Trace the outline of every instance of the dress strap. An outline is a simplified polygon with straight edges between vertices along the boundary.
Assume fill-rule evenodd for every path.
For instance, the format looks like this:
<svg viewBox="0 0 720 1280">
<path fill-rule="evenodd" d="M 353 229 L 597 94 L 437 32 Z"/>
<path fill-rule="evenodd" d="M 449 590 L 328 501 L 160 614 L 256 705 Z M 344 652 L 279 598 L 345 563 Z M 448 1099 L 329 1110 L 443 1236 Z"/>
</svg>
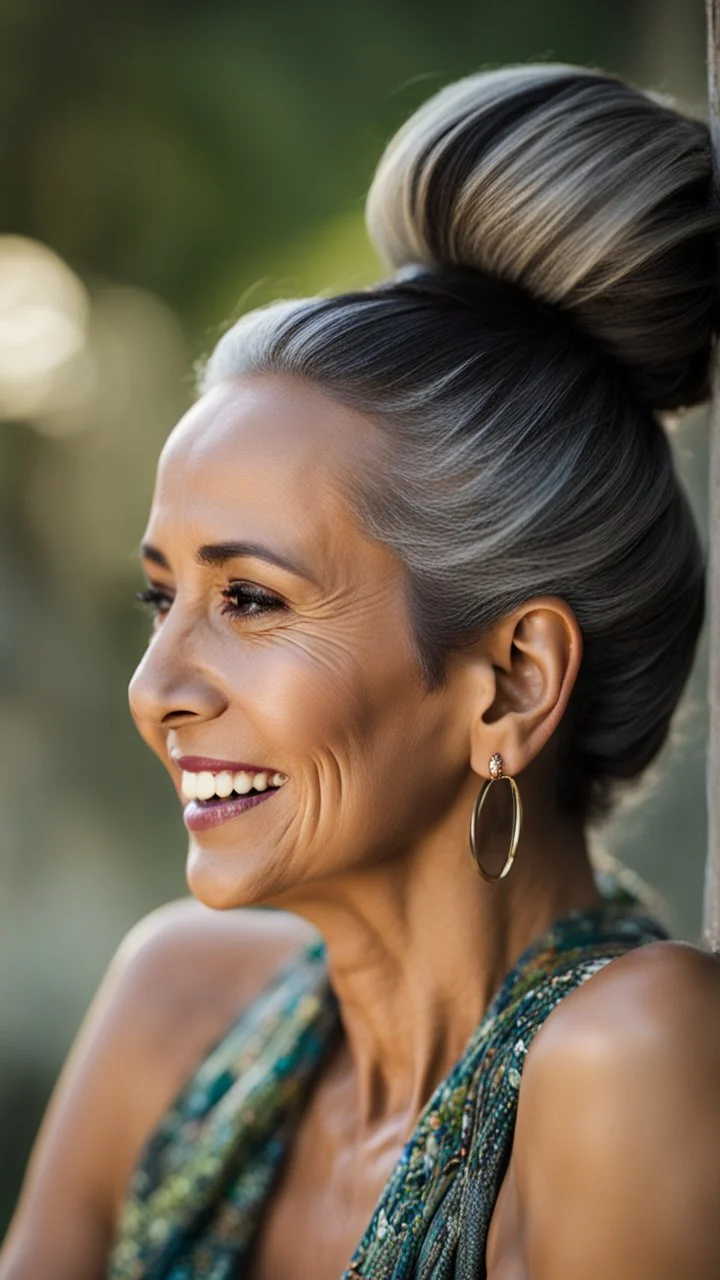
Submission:
<svg viewBox="0 0 720 1280">
<path fill-rule="evenodd" d="M 145 1147 L 128 1189 L 110 1262 L 108 1280 L 140 1280 L 210 1276 L 206 1261 L 212 1238 L 213 1277 L 234 1276 L 234 1266 L 247 1249 L 293 1128 L 316 1074 L 339 1029 L 338 1005 L 328 983 L 323 942 L 314 940 L 280 966 L 270 983 L 214 1048 L 176 1100 Z"/>
</svg>

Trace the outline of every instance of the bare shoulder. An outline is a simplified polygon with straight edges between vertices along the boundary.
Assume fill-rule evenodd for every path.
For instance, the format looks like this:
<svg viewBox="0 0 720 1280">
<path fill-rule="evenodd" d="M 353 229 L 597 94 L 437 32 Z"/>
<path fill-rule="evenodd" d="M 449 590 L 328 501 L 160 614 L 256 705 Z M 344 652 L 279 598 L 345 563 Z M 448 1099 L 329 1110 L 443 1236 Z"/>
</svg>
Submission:
<svg viewBox="0 0 720 1280">
<path fill-rule="evenodd" d="M 34 1148 L 16 1215 L 0 1257 L 0 1280 L 22 1280 L 43 1273 L 50 1280 L 92 1280 L 103 1271 L 117 1212 L 140 1149 L 173 1098 L 223 1031 L 264 987 L 280 963 L 315 935 L 307 923 L 287 913 L 251 908 L 225 912 L 212 911 L 192 899 L 182 899 L 154 911 L 131 930 L 121 944 L 98 991 L 61 1074 Z"/>
<path fill-rule="evenodd" d="M 123 1074 L 117 1083 L 116 1098 L 126 1100 L 128 1132 L 132 1133 L 133 1161 L 139 1145 L 215 1041 L 261 991 L 283 960 L 315 935 L 305 922 L 289 913 L 250 908 L 219 912 L 188 898 L 164 905 L 139 922 L 121 942 L 90 1016 L 89 1035 L 101 1049 L 108 1038 L 122 1059 Z M 129 1169 L 119 1167 L 115 1191 L 121 1197 Z M 130 1078 L 137 1082 L 137 1090 L 126 1086 Z"/>
<path fill-rule="evenodd" d="M 720 997 L 720 958 L 687 943 L 675 941 L 658 941 L 629 951 L 608 964 L 559 1003 L 536 1037 L 536 1056 L 540 1054 L 540 1047 L 554 1043 L 557 1035 L 591 1031 L 601 1019 L 603 1032 L 608 1029 L 607 1023 L 624 1026 L 628 1014 L 632 1014 L 627 1030 L 638 1029 L 638 1015 L 647 1030 L 651 1024 L 659 1035 L 672 1027 L 674 1019 L 687 1019 L 700 1031 L 694 1019 L 710 1003 L 711 1008 Z"/>
<path fill-rule="evenodd" d="M 315 936 L 314 930 L 299 918 L 286 912 L 249 908 L 226 911 L 214 911 L 189 897 L 162 906 L 140 921 L 124 938 L 109 969 L 108 980 L 116 1000 L 130 1003 L 134 1020 L 138 1018 L 150 1028 L 176 1032 L 191 1059 L 206 1038 L 222 1031 L 225 1020 L 238 1014 L 261 990 L 283 959 Z"/>
<path fill-rule="evenodd" d="M 614 960 L 559 1003 L 530 1047 L 522 1078 L 512 1164 L 529 1277 L 550 1275 L 559 1280 L 583 1274 L 622 1280 L 661 1280 L 682 1274 L 701 1280 L 720 1275 L 720 1238 L 716 1229 L 720 1210 L 720 960 L 684 943 L 658 941 Z"/>
</svg>

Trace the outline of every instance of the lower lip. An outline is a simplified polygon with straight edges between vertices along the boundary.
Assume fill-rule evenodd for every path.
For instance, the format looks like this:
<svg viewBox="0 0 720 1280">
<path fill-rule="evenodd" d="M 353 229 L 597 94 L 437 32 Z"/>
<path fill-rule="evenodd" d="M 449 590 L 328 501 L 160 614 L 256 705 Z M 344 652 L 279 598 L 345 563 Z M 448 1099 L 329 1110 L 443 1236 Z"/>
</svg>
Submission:
<svg viewBox="0 0 720 1280">
<path fill-rule="evenodd" d="M 183 813 L 184 822 L 187 828 L 193 831 L 201 831 L 215 827 L 242 814 L 276 794 L 276 789 L 230 800 L 204 804 L 193 800 L 188 802 Z"/>
</svg>

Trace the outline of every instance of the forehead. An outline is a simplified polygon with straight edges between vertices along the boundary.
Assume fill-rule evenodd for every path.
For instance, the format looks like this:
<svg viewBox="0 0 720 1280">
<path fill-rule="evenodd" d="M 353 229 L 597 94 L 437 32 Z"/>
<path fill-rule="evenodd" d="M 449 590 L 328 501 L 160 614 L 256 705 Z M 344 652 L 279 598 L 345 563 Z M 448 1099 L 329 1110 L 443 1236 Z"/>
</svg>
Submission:
<svg viewBox="0 0 720 1280">
<path fill-rule="evenodd" d="M 363 414 L 334 402 L 317 389 L 288 377 L 265 374 L 227 379 L 202 396 L 173 430 L 161 454 L 148 534 L 181 527 L 186 535 L 200 542 L 227 536 L 283 535 L 288 545 L 314 545 L 332 540 L 341 531 L 346 537 L 361 536 L 349 509 L 347 496 L 353 475 L 381 445 L 379 429 Z"/>
</svg>

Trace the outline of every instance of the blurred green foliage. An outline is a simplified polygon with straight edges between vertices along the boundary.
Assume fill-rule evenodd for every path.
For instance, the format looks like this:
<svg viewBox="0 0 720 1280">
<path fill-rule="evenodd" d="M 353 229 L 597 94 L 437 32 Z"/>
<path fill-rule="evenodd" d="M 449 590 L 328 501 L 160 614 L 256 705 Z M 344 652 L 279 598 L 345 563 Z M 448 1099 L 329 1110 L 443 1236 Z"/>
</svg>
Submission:
<svg viewBox="0 0 720 1280">
<path fill-rule="evenodd" d="M 508 3 L 410 0 L 370 0 L 350 6 L 321 0 L 185 0 L 0 0 L 0 231 L 48 245 L 82 281 L 88 295 L 87 350 L 68 386 L 30 412 L 6 412 L 0 424 L 0 713 L 4 764 L 0 774 L 0 1123 L 4 1156 L 0 1178 L 0 1230 L 10 1211 L 27 1151 L 54 1075 L 111 953 L 128 925 L 159 902 L 184 892 L 184 831 L 166 775 L 135 736 L 126 708 L 126 685 L 148 627 L 131 598 L 141 582 L 134 553 L 143 529 L 159 446 L 191 396 L 193 363 L 237 309 L 277 296 L 348 287 L 379 273 L 361 225 L 364 194 L 384 142 L 411 110 L 442 83 L 483 66 L 542 57 L 598 65 L 699 103 L 703 98 L 704 25 L 701 0 L 512 0 Z M 643 803 L 619 817 L 606 841 L 666 893 L 680 934 L 697 937 L 704 849 L 704 649 L 690 691 L 682 752 L 668 752 Z M 683 431 L 680 459 L 703 522 L 705 423 L 700 415 Z"/>
</svg>

